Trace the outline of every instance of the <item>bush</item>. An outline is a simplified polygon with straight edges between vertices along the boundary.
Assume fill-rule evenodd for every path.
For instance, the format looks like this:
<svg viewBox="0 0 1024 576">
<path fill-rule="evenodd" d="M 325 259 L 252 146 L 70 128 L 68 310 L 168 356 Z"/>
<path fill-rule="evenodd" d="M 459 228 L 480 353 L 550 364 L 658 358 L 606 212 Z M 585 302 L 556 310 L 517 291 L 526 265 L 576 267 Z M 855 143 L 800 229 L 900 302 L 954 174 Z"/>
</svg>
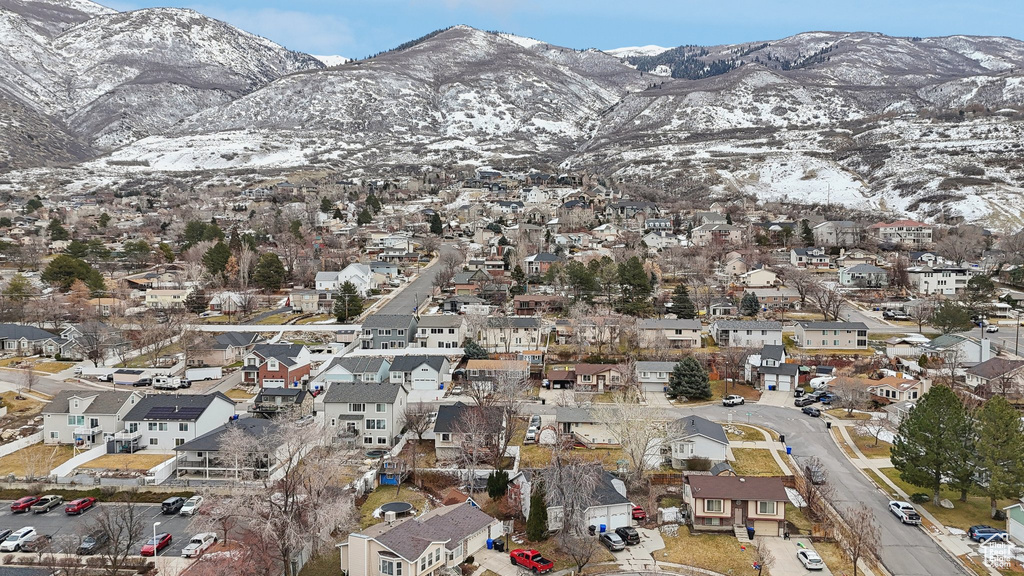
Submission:
<svg viewBox="0 0 1024 576">
<path fill-rule="evenodd" d="M 469 555 L 471 556 L 466 557 L 465 562 L 467 564 L 475 564 L 475 558 L 473 555 Z"/>
<path fill-rule="evenodd" d="M 6 564 L 10 564 L 12 563 L 14 559 L 14 555 L 12 554 L 8 554 L 3 557 L 3 563 Z"/>
<path fill-rule="evenodd" d="M 992 519 L 994 520 L 1001 521 L 1005 521 L 1006 519 L 1006 512 L 1000 509 L 997 509 Z"/>
<path fill-rule="evenodd" d="M 931 501 L 931 495 L 924 493 L 919 492 L 911 495 L 910 498 L 913 503 L 922 504 Z"/>
<path fill-rule="evenodd" d="M 692 471 L 710 471 L 712 466 L 710 458 L 697 456 L 698 457 L 692 457 L 686 460 L 686 469 Z"/>
</svg>

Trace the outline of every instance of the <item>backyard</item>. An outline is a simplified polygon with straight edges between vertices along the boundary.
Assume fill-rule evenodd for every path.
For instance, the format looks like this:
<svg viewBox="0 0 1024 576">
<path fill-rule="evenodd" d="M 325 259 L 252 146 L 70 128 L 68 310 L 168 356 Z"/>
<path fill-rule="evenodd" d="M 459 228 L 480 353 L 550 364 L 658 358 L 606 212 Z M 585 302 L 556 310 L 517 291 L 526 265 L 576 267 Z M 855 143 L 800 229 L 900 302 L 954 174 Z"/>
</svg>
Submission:
<svg viewBox="0 0 1024 576">
<path fill-rule="evenodd" d="M 780 476 L 784 473 L 773 457 L 771 450 L 763 449 L 733 448 L 732 450 L 735 460 L 732 464 L 733 468 L 737 475 L 746 476 Z"/>
<path fill-rule="evenodd" d="M 13 473 L 18 478 L 46 476 L 54 468 L 65 462 L 74 456 L 74 448 L 69 445 L 47 445 L 39 443 L 27 447 L 0 458 L 0 477 L 5 477 Z"/>
<path fill-rule="evenodd" d="M 417 515 L 425 511 L 427 500 L 426 496 L 412 485 L 407 484 L 396 487 L 392 486 L 381 486 L 367 495 L 366 499 L 360 507 L 360 524 L 363 529 L 383 521 L 383 518 L 373 518 L 373 512 L 384 504 L 392 502 L 408 502 L 413 506 Z"/>
<path fill-rule="evenodd" d="M 79 466 L 78 468 L 96 470 L 125 471 L 146 471 L 174 457 L 170 454 L 159 454 L 139 452 L 132 454 L 106 454 Z"/>
<path fill-rule="evenodd" d="M 751 573 L 751 568 L 754 558 L 751 545 L 744 550 L 740 548 L 740 544 L 733 534 L 691 534 L 686 526 L 680 526 L 677 536 L 662 535 L 666 545 L 664 549 L 653 552 L 654 560 L 693 566 L 720 573 L 739 574 Z"/>
</svg>

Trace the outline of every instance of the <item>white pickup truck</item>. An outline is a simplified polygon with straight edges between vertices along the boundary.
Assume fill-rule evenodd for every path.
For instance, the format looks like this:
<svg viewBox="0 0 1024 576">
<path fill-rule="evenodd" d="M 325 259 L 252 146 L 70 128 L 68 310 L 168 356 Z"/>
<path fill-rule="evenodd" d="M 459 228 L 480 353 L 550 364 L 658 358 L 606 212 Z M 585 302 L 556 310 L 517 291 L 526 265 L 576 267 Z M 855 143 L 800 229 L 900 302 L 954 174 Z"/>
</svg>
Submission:
<svg viewBox="0 0 1024 576">
<path fill-rule="evenodd" d="M 183 549 L 181 555 L 186 558 L 191 558 L 199 556 L 210 547 L 217 542 L 217 536 L 213 533 L 200 533 L 195 535 L 190 539 L 188 544 Z"/>
<path fill-rule="evenodd" d="M 921 518 L 912 504 L 904 501 L 889 501 L 889 508 L 892 513 L 897 516 L 903 524 L 920 525 L 921 523 Z"/>
</svg>

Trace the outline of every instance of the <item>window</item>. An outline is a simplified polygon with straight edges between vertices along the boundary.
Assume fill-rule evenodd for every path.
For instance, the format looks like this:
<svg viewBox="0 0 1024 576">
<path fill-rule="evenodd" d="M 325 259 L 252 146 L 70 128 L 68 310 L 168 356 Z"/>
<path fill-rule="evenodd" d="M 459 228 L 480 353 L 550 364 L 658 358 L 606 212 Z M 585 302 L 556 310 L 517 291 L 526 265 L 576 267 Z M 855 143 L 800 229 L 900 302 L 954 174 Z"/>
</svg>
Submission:
<svg viewBox="0 0 1024 576">
<path fill-rule="evenodd" d="M 363 439 L 363 443 L 366 444 L 372 444 L 373 442 L 373 438 L 371 437 L 364 437 Z"/>
<path fill-rule="evenodd" d="M 159 445 L 159 438 L 155 437 L 151 437 L 150 439 L 149 437 L 149 445 L 151 446 L 155 446 Z"/>
<path fill-rule="evenodd" d="M 180 432 L 187 432 L 189 429 L 189 424 L 187 423 L 179 423 L 179 428 L 178 428 Z"/>
<path fill-rule="evenodd" d="M 385 445 L 389 442 L 388 441 L 387 437 L 377 437 L 377 444 L 381 445 Z"/>
<path fill-rule="evenodd" d="M 138 429 L 139 425 L 137 422 L 133 422 L 129 424 L 129 432 L 132 433 L 138 432 Z"/>
<path fill-rule="evenodd" d="M 380 573 L 389 576 L 402 576 L 402 564 L 400 560 L 395 560 L 384 558 L 380 558 Z"/>
<path fill-rule="evenodd" d="M 421 572 L 425 571 L 426 570 L 428 557 L 432 557 L 432 553 L 431 555 L 421 557 L 420 562 L 420 566 L 419 568 Z"/>
<path fill-rule="evenodd" d="M 758 515 L 774 515 L 776 512 L 776 502 L 772 501 L 758 501 Z"/>
<path fill-rule="evenodd" d="M 451 434 L 449 433 L 441 433 L 441 441 L 444 442 L 450 442 L 451 440 Z"/>
<path fill-rule="evenodd" d="M 333 418 L 330 421 L 330 426 L 332 427 L 336 427 L 337 425 L 337 419 Z"/>
<path fill-rule="evenodd" d="M 365 428 L 368 430 L 386 430 L 386 419 L 367 419 L 365 422 Z"/>
<path fill-rule="evenodd" d="M 703 524 L 707 526 L 719 526 L 720 524 L 720 518 L 715 517 L 717 518 L 704 518 L 703 520 Z"/>
<path fill-rule="evenodd" d="M 379 413 L 385 413 L 387 409 L 387 407 L 385 403 L 377 403 L 376 406 L 376 412 Z"/>
<path fill-rule="evenodd" d="M 51 431 L 50 434 L 50 439 L 54 440 L 58 440 L 59 438 L 59 432 L 57 431 Z"/>
<path fill-rule="evenodd" d="M 365 411 L 365 405 L 363 404 L 350 404 L 349 409 L 350 412 L 358 412 L 360 413 Z"/>
<path fill-rule="evenodd" d="M 400 329 L 396 330 L 396 335 L 401 336 L 405 336 L 405 329 Z"/>
<path fill-rule="evenodd" d="M 163 431 L 167 431 L 168 429 L 168 424 L 166 423 L 159 423 L 158 426 L 158 430 L 162 432 Z"/>
<path fill-rule="evenodd" d="M 723 512 L 723 501 L 720 499 L 708 499 L 704 501 L 704 511 L 706 512 L 719 513 Z"/>
<path fill-rule="evenodd" d="M 204 457 L 204 453 L 202 452 L 197 452 L 196 454 L 198 458 L 202 458 Z"/>
<path fill-rule="evenodd" d="M 69 415 L 67 418 L 68 426 L 84 426 L 85 422 L 85 418 L 84 415 Z"/>
<path fill-rule="evenodd" d="M 180 446 L 185 443 L 185 439 L 183 438 L 175 438 L 174 443 L 175 446 Z"/>
<path fill-rule="evenodd" d="M 157 423 L 153 423 L 151 422 L 150 424 L 149 422 L 147 427 L 149 431 L 156 431 L 157 429 Z"/>
</svg>

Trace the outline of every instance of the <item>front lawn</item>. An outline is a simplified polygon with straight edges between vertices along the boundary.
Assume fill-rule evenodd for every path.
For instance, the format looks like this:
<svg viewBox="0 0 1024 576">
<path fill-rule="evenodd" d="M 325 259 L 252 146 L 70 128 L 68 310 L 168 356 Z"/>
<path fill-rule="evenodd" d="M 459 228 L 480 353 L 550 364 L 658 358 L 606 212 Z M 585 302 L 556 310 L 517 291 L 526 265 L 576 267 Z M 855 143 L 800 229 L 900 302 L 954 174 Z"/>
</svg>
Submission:
<svg viewBox="0 0 1024 576">
<path fill-rule="evenodd" d="M 749 426 L 733 424 L 729 425 L 724 426 L 728 440 L 747 441 L 765 441 L 765 438 L 761 431 Z"/>
<path fill-rule="evenodd" d="M 999 525 L 990 518 L 990 507 L 988 498 L 980 495 L 969 495 L 966 503 L 959 501 L 959 493 L 942 486 L 939 497 L 949 499 L 955 507 L 950 510 L 935 505 L 930 502 L 916 505 L 922 507 L 930 513 L 945 526 L 958 528 L 966 531 L 972 525 L 982 524 Z M 894 468 L 881 468 L 881 472 L 909 495 L 918 492 L 930 493 L 929 489 L 914 486 L 900 479 L 898 471 Z M 1014 504 L 1015 500 L 997 500 L 997 507 L 1001 508 Z M 882 489 L 891 493 L 891 488 L 886 484 Z"/>
<path fill-rule="evenodd" d="M 360 507 L 360 519 L 361 527 L 365 528 L 383 522 L 383 518 L 373 518 L 373 512 L 384 504 L 392 502 L 407 502 L 413 505 L 416 515 L 423 512 L 427 502 L 426 497 L 411 484 L 406 483 L 399 487 L 391 486 L 381 486 L 369 494 L 364 502 Z"/>
<path fill-rule="evenodd" d="M 822 559 L 833 575 L 844 574 L 853 574 L 853 567 L 852 563 L 837 544 L 832 542 L 815 542 L 814 548 Z"/>
<path fill-rule="evenodd" d="M 851 414 L 848 414 L 848 410 L 843 408 L 836 408 L 825 410 L 824 413 L 838 419 L 847 420 L 869 420 L 872 416 L 866 412 L 855 411 Z"/>
<path fill-rule="evenodd" d="M 554 571 L 567 570 L 575 570 L 576 566 L 571 557 L 559 548 L 557 534 L 539 542 L 526 542 L 521 546 L 511 542 L 512 549 L 523 547 L 527 547 L 535 549 L 541 552 L 544 557 L 550 559 L 554 564 Z M 591 573 L 590 565 L 614 561 L 617 559 L 603 545 L 597 545 L 589 566 L 584 568 L 585 573 Z"/>
<path fill-rule="evenodd" d="M 782 472 L 781 468 L 772 456 L 771 450 L 765 449 L 755 449 L 733 448 L 732 450 L 735 460 L 732 464 L 732 466 L 737 475 L 746 476 L 781 476 Z"/>
<path fill-rule="evenodd" d="M 889 458 L 892 446 L 890 443 L 880 440 L 876 441 L 875 437 L 868 434 L 863 434 L 856 431 L 851 431 L 850 435 L 859 450 L 868 458 L 880 458 L 882 459 Z"/>
<path fill-rule="evenodd" d="M 255 395 L 242 389 L 236 388 L 232 388 L 224 393 L 227 397 L 238 402 L 245 402 L 253 399 Z"/>
<path fill-rule="evenodd" d="M 690 534 L 688 527 L 680 526 L 678 530 L 678 536 L 673 537 L 662 533 L 666 548 L 653 552 L 653 559 L 660 561 L 692 566 L 721 573 L 742 574 L 750 573 L 754 558 L 752 545 L 747 545 L 746 550 L 740 549 L 740 544 L 732 533 L 708 534 Z"/>
<path fill-rule="evenodd" d="M 792 525 L 792 529 L 791 533 L 795 535 L 808 535 L 812 533 L 812 523 L 807 518 L 802 509 L 797 507 L 791 503 L 787 502 L 785 506 L 785 515 L 787 522 Z"/>
</svg>

